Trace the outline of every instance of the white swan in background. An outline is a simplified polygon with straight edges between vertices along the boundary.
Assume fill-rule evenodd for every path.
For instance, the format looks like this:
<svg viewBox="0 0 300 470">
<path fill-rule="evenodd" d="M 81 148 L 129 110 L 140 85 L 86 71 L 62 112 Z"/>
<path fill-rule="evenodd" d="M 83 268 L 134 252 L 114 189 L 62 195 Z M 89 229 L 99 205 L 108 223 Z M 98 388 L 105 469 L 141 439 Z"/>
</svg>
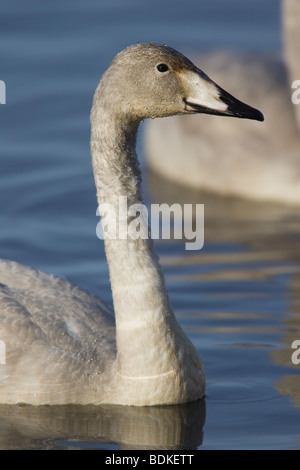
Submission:
<svg viewBox="0 0 300 470">
<path fill-rule="evenodd" d="M 177 322 L 171 307 L 164 283 L 163 275 L 153 250 L 151 241 L 146 239 L 106 239 L 104 243 L 110 272 L 116 323 L 112 314 L 100 299 L 57 277 L 39 272 L 10 261 L 0 261 L 0 337 L 6 347 L 6 364 L 0 366 L 0 403 L 59 404 L 74 403 L 81 404 L 110 403 L 128 405 L 147 405 L 181 403 L 202 398 L 205 392 L 205 377 L 198 353 Z M 177 114 L 205 113 L 263 120 L 262 113 L 234 98 L 218 86 L 181 54 L 166 46 L 150 43 L 131 46 L 116 56 L 100 81 L 95 93 L 91 115 L 91 152 L 99 205 L 109 204 L 118 210 L 119 196 L 128 196 L 128 205 L 142 202 L 139 165 L 135 151 L 136 136 L 140 121 L 146 118 L 162 117 Z"/>
<path fill-rule="evenodd" d="M 266 120 L 264 127 L 256 123 L 234 122 L 230 120 L 222 120 L 212 123 L 212 118 L 194 120 L 190 118 L 184 119 L 178 116 L 159 122 L 155 121 L 147 123 L 145 135 L 145 145 L 149 167 L 163 177 L 190 188 L 204 189 L 225 195 L 300 205 L 300 106 L 292 103 L 292 95 L 296 90 L 291 87 L 292 82 L 300 79 L 300 0 L 285 0 L 283 7 L 286 66 L 280 59 L 267 54 L 254 54 L 242 52 L 221 52 L 209 53 L 195 59 L 207 72 L 228 89 L 233 89 L 243 100 L 250 101 L 264 113 Z"/>
</svg>

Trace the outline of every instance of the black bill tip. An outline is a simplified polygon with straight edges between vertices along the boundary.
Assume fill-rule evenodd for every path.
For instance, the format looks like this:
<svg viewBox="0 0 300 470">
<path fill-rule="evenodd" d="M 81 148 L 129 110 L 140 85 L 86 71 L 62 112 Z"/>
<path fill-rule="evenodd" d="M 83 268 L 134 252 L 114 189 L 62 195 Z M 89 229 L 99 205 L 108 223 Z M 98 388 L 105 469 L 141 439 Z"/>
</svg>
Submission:
<svg viewBox="0 0 300 470">
<path fill-rule="evenodd" d="M 217 109 L 217 107 L 210 107 L 199 103 L 191 102 L 187 99 L 185 102 L 186 106 L 186 110 L 191 112 L 209 114 L 223 116 L 228 116 L 245 119 L 250 119 L 260 121 L 264 121 L 264 116 L 258 109 L 254 108 L 239 100 L 217 85 L 213 81 L 214 85 L 217 92 L 217 100 L 222 103 L 226 105 L 226 109 Z"/>
<path fill-rule="evenodd" d="M 228 106 L 227 110 L 224 113 L 224 115 L 240 118 L 250 119 L 260 121 L 264 121 L 264 116 L 259 110 L 248 105 L 242 102 L 234 97 L 224 90 L 219 87 L 220 92 L 219 99 Z"/>
</svg>

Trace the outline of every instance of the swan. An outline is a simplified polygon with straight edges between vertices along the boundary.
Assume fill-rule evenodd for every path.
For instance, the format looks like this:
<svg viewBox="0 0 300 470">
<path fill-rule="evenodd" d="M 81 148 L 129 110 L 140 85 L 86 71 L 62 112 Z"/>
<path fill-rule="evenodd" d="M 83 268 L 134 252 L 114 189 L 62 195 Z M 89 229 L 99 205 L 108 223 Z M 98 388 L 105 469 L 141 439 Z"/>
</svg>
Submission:
<svg viewBox="0 0 300 470">
<path fill-rule="evenodd" d="M 7 404 L 23 402 L 34 405 L 51 404 L 112 404 L 141 406 L 183 403 L 199 399 L 205 395 L 205 377 L 202 363 L 196 350 L 177 322 L 165 287 L 164 278 L 150 238 L 115 238 L 106 236 L 104 240 L 113 296 L 114 315 L 101 299 L 58 277 L 40 272 L 8 260 L 0 260 L 0 339 L 6 343 L 6 363 L 0 366 L 0 402 Z M 239 101 L 216 84 L 183 55 L 171 48 L 154 43 L 140 43 L 127 48 L 115 57 L 103 75 L 95 92 L 91 113 L 91 146 L 92 163 L 99 206 L 109 204 L 117 210 L 120 196 L 128 197 L 128 205 L 142 203 L 141 178 L 135 147 L 139 123 L 146 118 L 155 118 L 173 115 L 203 113 L 246 118 L 262 121 L 264 116 L 257 110 Z"/>
<path fill-rule="evenodd" d="M 232 120 L 213 122 L 211 117 L 195 120 L 178 116 L 159 122 L 148 122 L 145 131 L 145 143 L 148 166 L 161 177 L 193 189 L 203 189 L 219 194 L 260 201 L 265 201 L 300 206 L 300 106 L 292 103 L 292 94 L 298 91 L 290 86 L 300 78 L 299 46 L 300 42 L 300 0 L 284 0 L 282 14 L 284 26 L 285 54 L 285 63 L 274 54 L 229 51 L 209 52 L 193 59 L 196 64 L 200 62 L 207 72 L 218 82 L 222 82 L 226 89 L 233 88 L 246 102 L 251 100 L 253 105 L 263 110 L 266 120 L 265 126 L 260 126 L 256 123 L 232 122 Z"/>
</svg>

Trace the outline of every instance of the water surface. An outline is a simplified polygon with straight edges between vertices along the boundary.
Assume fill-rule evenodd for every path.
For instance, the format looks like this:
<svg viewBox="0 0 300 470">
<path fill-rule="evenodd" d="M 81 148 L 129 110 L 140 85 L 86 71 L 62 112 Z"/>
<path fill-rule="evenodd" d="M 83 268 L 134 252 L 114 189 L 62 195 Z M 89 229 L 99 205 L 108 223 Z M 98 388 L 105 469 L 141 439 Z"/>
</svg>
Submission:
<svg viewBox="0 0 300 470">
<path fill-rule="evenodd" d="M 300 367 L 291 363 L 291 342 L 300 338 L 299 297 L 300 272 L 299 246 L 300 210 L 283 206 L 254 203 L 190 192 L 161 180 L 146 169 L 141 137 L 138 146 L 145 177 L 145 194 L 148 202 L 205 203 L 205 246 L 200 252 L 187 252 L 181 241 L 160 241 L 156 243 L 166 275 L 167 284 L 175 312 L 181 324 L 198 349 L 205 365 L 208 385 L 206 400 L 184 406 L 143 408 L 121 407 L 60 407 L 0 406 L 0 445 L 2 449 L 12 448 L 187 449 L 299 449 L 300 423 Z M 174 2 L 123 0 L 73 2 L 1 1 L 0 36 L 1 78 L 7 85 L 7 105 L 0 105 L 0 256 L 60 275 L 111 302 L 108 272 L 102 242 L 96 238 L 96 199 L 89 150 L 89 115 L 93 93 L 100 76 L 114 55 L 129 44 L 153 40 L 168 44 L 184 52 L 225 48 L 243 48 L 270 53 L 281 51 L 279 2 L 275 0 L 213 0 Z"/>
</svg>

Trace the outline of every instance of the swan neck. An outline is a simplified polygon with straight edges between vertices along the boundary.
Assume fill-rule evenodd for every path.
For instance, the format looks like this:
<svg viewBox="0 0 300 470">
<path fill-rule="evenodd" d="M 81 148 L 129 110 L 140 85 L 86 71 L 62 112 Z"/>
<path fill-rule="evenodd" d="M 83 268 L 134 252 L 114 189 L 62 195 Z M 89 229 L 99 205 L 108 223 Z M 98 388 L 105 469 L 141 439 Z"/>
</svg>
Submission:
<svg viewBox="0 0 300 470">
<path fill-rule="evenodd" d="M 150 238 L 124 239 L 117 238 L 108 238 L 104 240 L 107 259 L 109 267 L 116 321 L 116 332 L 118 356 L 118 361 L 121 375 L 129 377 L 138 377 L 145 376 L 145 363 L 147 363 L 147 376 L 155 376 L 168 373 L 176 368 L 176 337 L 181 335 L 181 330 L 173 313 L 165 286 L 164 277 L 153 248 L 152 242 Z M 92 129 L 91 150 L 99 207 L 106 203 L 113 207 L 113 213 L 119 217 L 119 205 L 120 199 L 126 196 L 128 206 L 139 203 L 143 203 L 140 187 L 141 181 L 140 171 L 135 149 L 137 127 L 136 123 L 130 123 L 126 128 L 120 120 L 116 119 L 112 122 L 111 118 L 109 127 L 104 119 L 97 123 L 97 129 Z M 168 350 L 167 354 L 172 360 L 166 359 L 162 360 L 162 350 L 166 350 L 166 343 Z M 129 225 L 133 220 L 127 213 L 126 220 Z"/>
</svg>

